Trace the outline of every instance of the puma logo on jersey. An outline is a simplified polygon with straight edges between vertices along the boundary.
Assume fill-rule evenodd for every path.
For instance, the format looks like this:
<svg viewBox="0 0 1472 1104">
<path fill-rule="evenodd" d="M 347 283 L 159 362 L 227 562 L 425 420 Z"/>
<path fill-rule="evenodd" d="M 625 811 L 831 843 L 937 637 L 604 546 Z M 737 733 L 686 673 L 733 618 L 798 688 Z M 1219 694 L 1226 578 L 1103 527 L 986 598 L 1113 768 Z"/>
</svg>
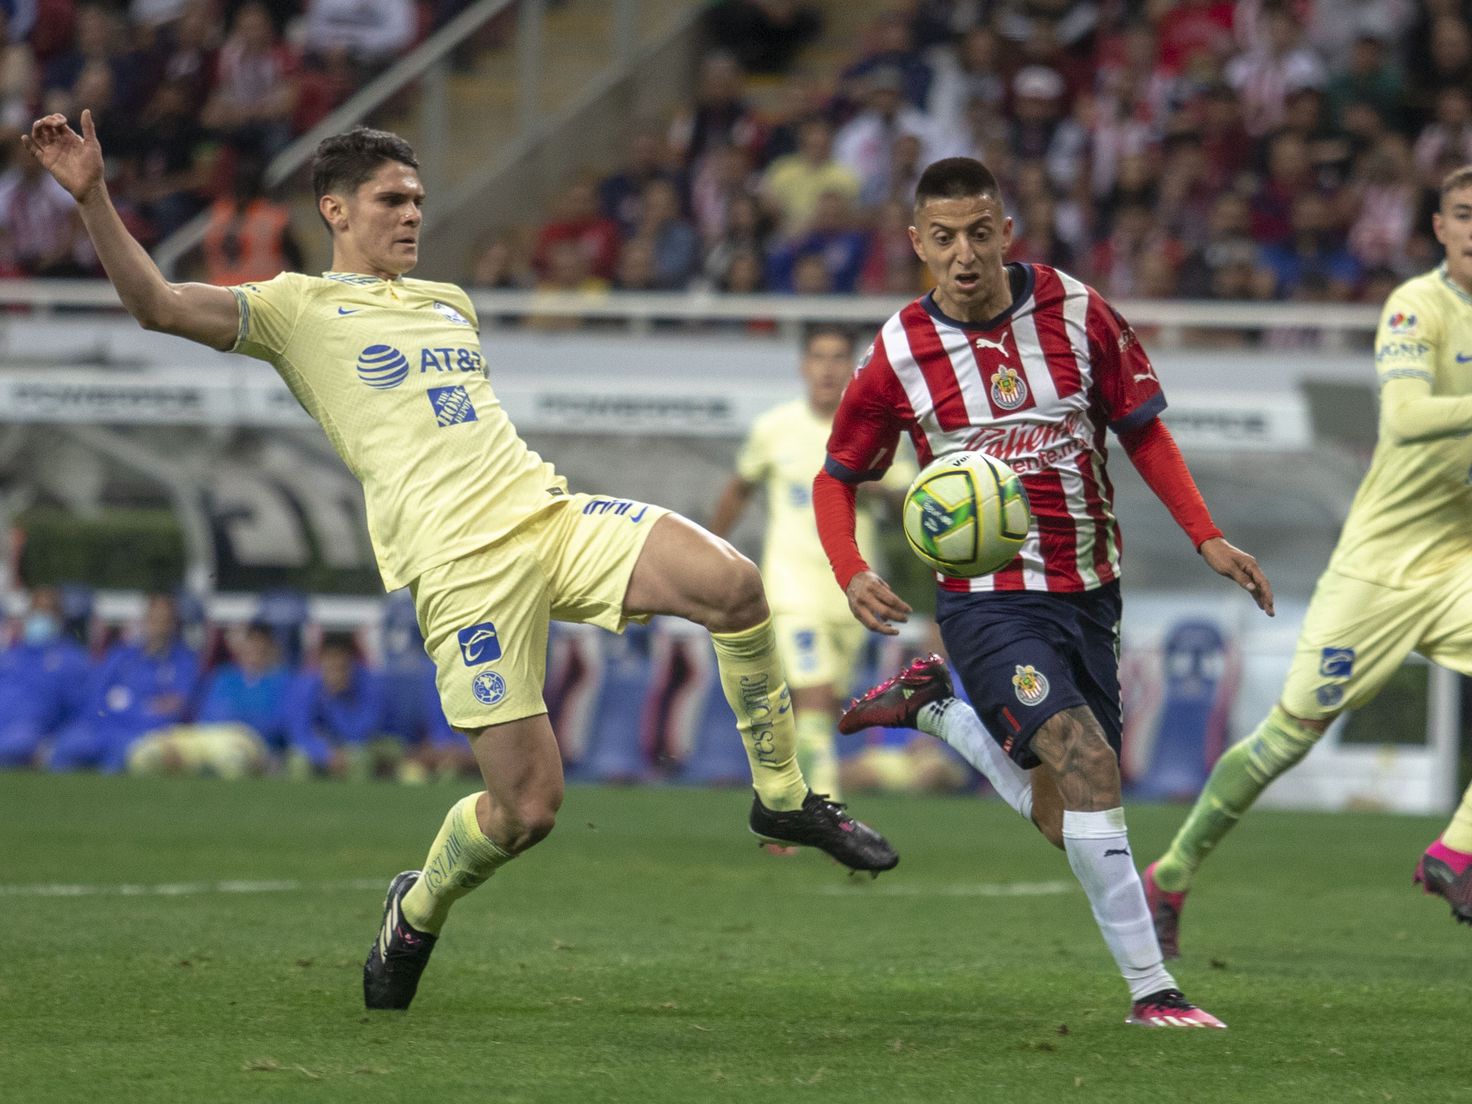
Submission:
<svg viewBox="0 0 1472 1104">
<path fill-rule="evenodd" d="M 997 351 L 1005 357 L 1007 354 L 1007 350 L 1004 342 L 993 341 L 989 339 L 979 337 L 974 340 L 974 344 L 977 349 L 985 348 Z"/>
</svg>

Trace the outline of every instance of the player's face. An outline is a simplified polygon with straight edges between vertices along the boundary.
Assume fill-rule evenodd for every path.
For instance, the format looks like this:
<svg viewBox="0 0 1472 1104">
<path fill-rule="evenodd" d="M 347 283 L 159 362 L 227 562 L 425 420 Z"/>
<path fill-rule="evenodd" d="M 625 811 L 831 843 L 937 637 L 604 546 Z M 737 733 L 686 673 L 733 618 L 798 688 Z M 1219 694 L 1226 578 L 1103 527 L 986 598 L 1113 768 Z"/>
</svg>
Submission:
<svg viewBox="0 0 1472 1104">
<path fill-rule="evenodd" d="M 1472 293 L 1472 186 L 1449 191 L 1442 201 L 1439 212 L 1433 216 L 1433 228 L 1439 242 L 1445 247 L 1448 273 L 1451 279 L 1464 289 Z"/>
<path fill-rule="evenodd" d="M 801 370 L 807 389 L 808 401 L 815 411 L 829 416 L 836 411 L 845 388 L 853 372 L 852 345 L 837 335 L 825 335 L 815 336 L 807 345 L 802 359 Z"/>
<path fill-rule="evenodd" d="M 912 245 L 934 280 L 937 305 L 949 316 L 968 322 L 982 322 L 1002 312 L 1010 303 L 1010 291 L 1003 265 L 1012 240 L 1012 220 L 1006 216 L 998 199 L 985 196 L 928 200 L 915 212 L 916 224 L 908 229 Z"/>
<path fill-rule="evenodd" d="M 425 192 L 415 169 L 396 161 L 385 161 L 366 182 L 348 197 L 325 196 L 322 201 L 323 212 L 334 229 L 334 268 L 343 271 L 361 272 L 391 279 L 409 271 L 417 265 L 419 240 Z"/>
</svg>

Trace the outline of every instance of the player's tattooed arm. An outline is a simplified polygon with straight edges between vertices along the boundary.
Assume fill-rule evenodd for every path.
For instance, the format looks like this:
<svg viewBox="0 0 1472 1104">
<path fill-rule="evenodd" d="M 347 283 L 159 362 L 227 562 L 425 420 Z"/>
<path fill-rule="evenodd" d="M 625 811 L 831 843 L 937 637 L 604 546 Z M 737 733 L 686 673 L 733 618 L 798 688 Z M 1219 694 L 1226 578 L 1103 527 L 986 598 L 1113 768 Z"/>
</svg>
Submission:
<svg viewBox="0 0 1472 1104">
<path fill-rule="evenodd" d="M 880 576 L 871 570 L 865 570 L 854 575 L 847 585 L 846 594 L 852 614 L 868 629 L 886 635 L 897 635 L 898 631 L 891 622 L 906 622 L 912 608 L 898 596 Z"/>
<path fill-rule="evenodd" d="M 1271 585 L 1255 557 L 1231 544 L 1223 538 L 1218 537 L 1203 541 L 1198 550 L 1209 566 L 1218 573 L 1234 581 L 1252 596 L 1260 608 L 1270 616 L 1274 616 L 1274 599 Z"/>
<path fill-rule="evenodd" d="M 1118 807 L 1122 800 L 1118 761 L 1097 721 L 1088 709 L 1080 706 L 1063 710 L 1046 720 L 1033 737 L 1032 750 L 1052 772 L 1065 809 L 1084 811 L 1102 811 Z"/>
</svg>

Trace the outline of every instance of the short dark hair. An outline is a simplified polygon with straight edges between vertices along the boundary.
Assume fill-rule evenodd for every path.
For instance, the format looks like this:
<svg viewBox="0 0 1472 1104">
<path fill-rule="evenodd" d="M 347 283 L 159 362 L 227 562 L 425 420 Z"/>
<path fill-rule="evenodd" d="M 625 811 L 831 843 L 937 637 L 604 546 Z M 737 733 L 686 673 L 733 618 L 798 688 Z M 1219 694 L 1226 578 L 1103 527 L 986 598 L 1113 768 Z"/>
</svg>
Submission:
<svg viewBox="0 0 1472 1104">
<path fill-rule="evenodd" d="M 810 350 L 813 343 L 820 338 L 832 337 L 837 338 L 845 343 L 850 352 L 854 350 L 857 344 L 855 336 L 852 330 L 835 323 L 818 322 L 810 325 L 804 330 L 802 340 L 802 349 L 805 354 Z"/>
<path fill-rule="evenodd" d="M 358 126 L 347 132 L 329 137 L 320 142 L 314 154 L 311 170 L 313 192 L 316 199 L 338 190 L 353 192 L 371 178 L 384 161 L 396 161 L 416 170 L 420 166 L 409 143 L 396 134 L 363 126 Z"/>
<path fill-rule="evenodd" d="M 319 643 L 318 650 L 319 657 L 325 653 L 335 651 L 344 655 L 353 660 L 358 659 L 358 650 L 356 640 L 353 634 L 347 631 L 328 631 L 323 634 Z"/>
<path fill-rule="evenodd" d="M 934 199 L 955 199 L 985 196 L 1001 202 L 1001 193 L 995 175 L 979 161 L 966 157 L 951 157 L 934 162 L 925 169 L 916 185 L 914 206 L 917 210 L 927 202 Z"/>
</svg>

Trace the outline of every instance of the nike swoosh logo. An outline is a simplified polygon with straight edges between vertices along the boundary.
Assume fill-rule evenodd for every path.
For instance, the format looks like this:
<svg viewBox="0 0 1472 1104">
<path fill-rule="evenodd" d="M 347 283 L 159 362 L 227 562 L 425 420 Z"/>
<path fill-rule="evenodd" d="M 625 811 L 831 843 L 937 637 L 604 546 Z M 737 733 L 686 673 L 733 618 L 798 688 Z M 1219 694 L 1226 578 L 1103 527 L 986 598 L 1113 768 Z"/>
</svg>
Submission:
<svg viewBox="0 0 1472 1104">
<path fill-rule="evenodd" d="M 1459 353 L 1455 355 L 1457 364 L 1462 364 L 1472 362 L 1472 354 L 1465 354 Z"/>
<path fill-rule="evenodd" d="M 348 309 L 339 307 L 338 310 L 339 315 L 351 315 L 359 312 L 362 308 Z"/>
</svg>

